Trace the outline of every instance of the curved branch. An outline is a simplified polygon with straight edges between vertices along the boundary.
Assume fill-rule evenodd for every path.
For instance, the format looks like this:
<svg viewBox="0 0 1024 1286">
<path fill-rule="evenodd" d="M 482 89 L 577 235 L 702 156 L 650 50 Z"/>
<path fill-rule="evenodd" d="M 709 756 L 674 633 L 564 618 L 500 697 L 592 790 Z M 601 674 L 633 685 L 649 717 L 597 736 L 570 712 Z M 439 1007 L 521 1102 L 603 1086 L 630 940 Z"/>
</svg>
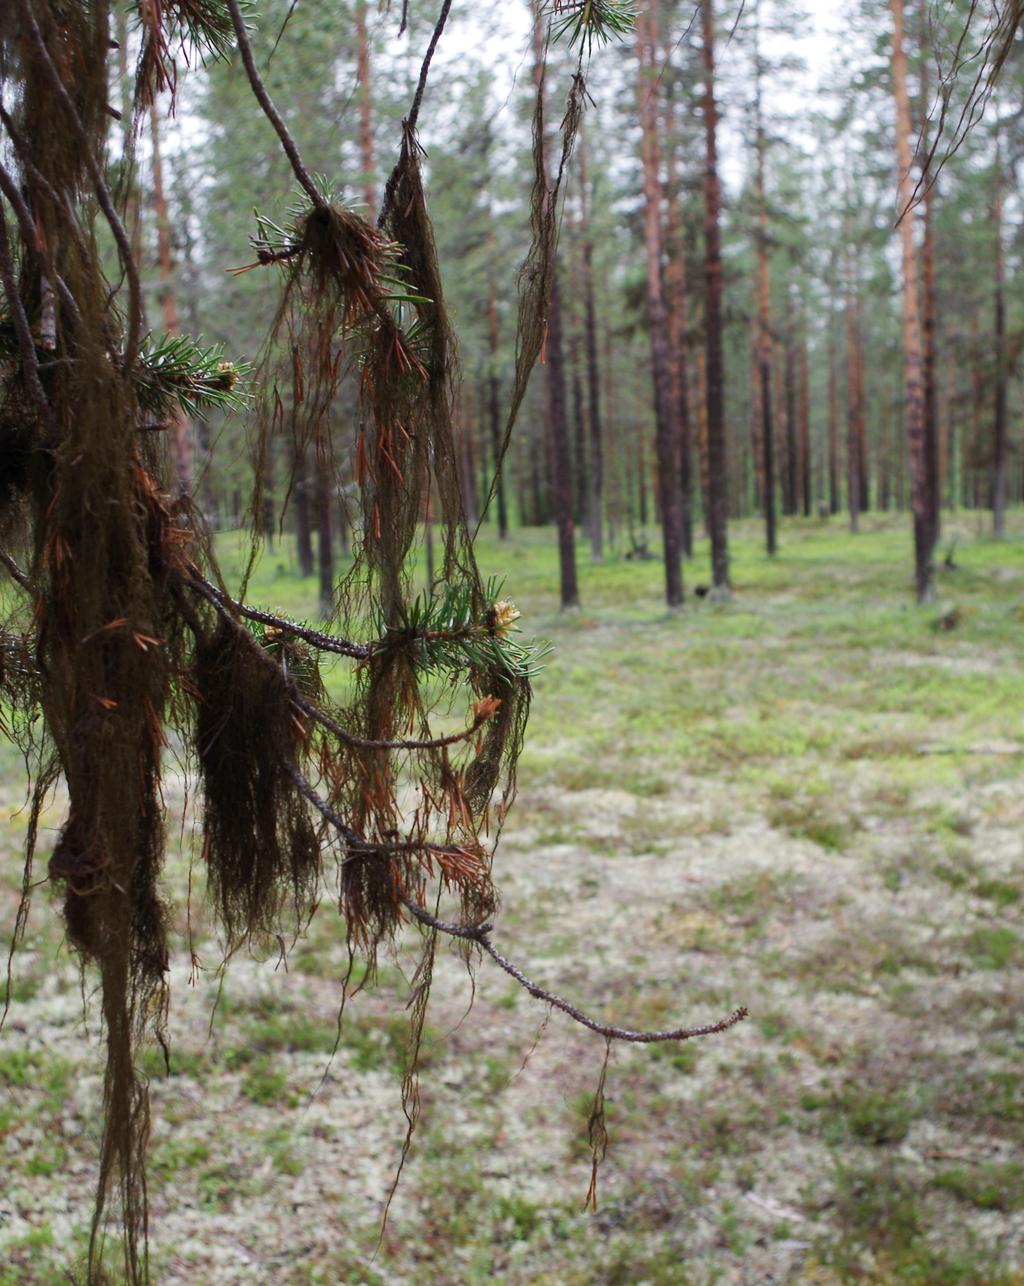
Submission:
<svg viewBox="0 0 1024 1286">
<path fill-rule="evenodd" d="M 440 920 L 403 893 L 400 899 L 416 920 L 428 927 L 447 935 L 476 943 L 510 976 L 532 996 L 558 1009 L 574 1020 L 608 1039 L 634 1043 L 661 1043 L 703 1037 L 727 1030 L 747 1017 L 748 1010 L 741 1006 L 724 1019 L 710 1024 L 657 1031 L 636 1030 L 603 1023 L 591 1017 L 570 1002 L 533 982 L 511 961 L 495 948 L 489 938 L 493 928 L 490 923 L 467 925 Z"/>
<path fill-rule="evenodd" d="M 404 750 L 438 749 L 457 744 L 468 739 L 491 718 L 495 710 L 486 710 L 476 715 L 472 723 L 461 731 L 438 738 L 420 739 L 375 740 L 362 738 L 350 732 L 313 703 L 298 695 L 294 695 L 291 700 L 295 706 L 335 736 L 343 743 L 359 749 Z"/>
<path fill-rule="evenodd" d="M 277 133 L 297 179 L 317 209 L 327 209 L 328 204 L 305 165 L 297 146 L 275 106 L 258 71 L 242 14 L 237 0 L 226 0 L 242 59 L 253 93 L 265 115 Z"/>
<path fill-rule="evenodd" d="M 380 842 L 366 839 L 350 828 L 341 816 L 320 795 L 293 761 L 283 754 L 282 763 L 298 789 L 328 823 L 336 829 L 352 851 L 344 861 L 368 857 L 389 857 L 400 854 L 420 853 L 437 856 L 465 857 L 467 850 L 426 841 L 414 841 Z"/>
<path fill-rule="evenodd" d="M 35 594 L 36 590 L 30 578 L 19 566 L 13 557 L 0 548 L 0 562 L 6 569 L 12 578 L 24 589 L 30 593 Z"/>
<path fill-rule="evenodd" d="M 27 245 L 33 245 L 37 240 L 36 232 L 31 212 L 11 174 L 0 161 L 0 190 L 10 203 L 17 219 L 23 238 Z M 79 308 L 64 279 L 55 271 L 50 254 L 44 254 L 47 271 L 53 278 L 62 302 L 75 323 L 80 325 L 81 317 Z M 0 106 L 0 121 L 7 115 Z"/>
<path fill-rule="evenodd" d="M 126 370 L 132 371 L 138 355 L 142 324 L 141 283 L 130 240 L 113 202 L 78 112 L 63 80 L 53 62 L 29 0 L 21 0 L 21 10 L 39 61 L 44 68 L 57 96 L 60 100 L 83 152 L 84 159 L 100 206 L 114 237 L 129 285 L 129 328 L 124 360 Z"/>
<path fill-rule="evenodd" d="M 17 339 L 24 380 L 43 423 L 52 424 L 52 410 L 40 379 L 39 366 L 30 327 L 18 289 L 14 273 L 14 262 L 7 231 L 6 218 L 0 205 L 0 282 L 7 298 Z"/>
<path fill-rule="evenodd" d="M 348 656 L 361 660 L 367 659 L 374 650 L 372 646 L 360 644 L 296 624 L 271 613 L 250 607 L 232 598 L 199 574 L 198 570 L 192 567 L 186 584 L 215 606 L 229 608 L 248 619 L 271 627 L 304 640 L 319 650 Z"/>
</svg>

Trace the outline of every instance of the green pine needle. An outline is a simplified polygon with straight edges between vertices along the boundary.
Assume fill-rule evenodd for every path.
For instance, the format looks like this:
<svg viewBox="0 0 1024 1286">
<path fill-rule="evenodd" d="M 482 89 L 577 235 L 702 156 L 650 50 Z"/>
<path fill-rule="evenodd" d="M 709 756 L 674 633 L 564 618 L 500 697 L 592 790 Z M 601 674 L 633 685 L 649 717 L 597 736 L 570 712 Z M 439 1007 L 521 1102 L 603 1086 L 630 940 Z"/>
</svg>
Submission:
<svg viewBox="0 0 1024 1286">
<path fill-rule="evenodd" d="M 204 348 L 190 336 L 165 336 L 157 342 L 151 333 L 143 342 L 136 374 L 136 386 L 141 408 L 154 415 L 166 417 L 177 408 L 192 418 L 202 419 L 212 409 L 234 409 L 244 404 L 249 396 L 239 384 L 251 369 L 249 364 L 224 360 L 222 344 Z"/>
<path fill-rule="evenodd" d="M 625 40 L 634 29 L 637 12 L 635 0 L 553 0 L 548 9 L 552 16 L 552 37 L 556 42 L 568 36 L 569 49 L 579 45 L 589 55 L 595 42 L 600 46 L 615 40 Z"/>
</svg>

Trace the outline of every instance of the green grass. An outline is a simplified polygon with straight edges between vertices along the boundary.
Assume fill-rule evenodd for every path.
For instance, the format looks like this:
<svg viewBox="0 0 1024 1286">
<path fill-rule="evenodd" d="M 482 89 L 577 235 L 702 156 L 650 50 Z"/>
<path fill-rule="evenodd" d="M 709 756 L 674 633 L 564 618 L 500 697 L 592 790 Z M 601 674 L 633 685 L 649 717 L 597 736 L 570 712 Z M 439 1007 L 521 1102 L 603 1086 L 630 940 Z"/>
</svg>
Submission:
<svg viewBox="0 0 1024 1286">
<path fill-rule="evenodd" d="M 221 1273 L 205 1243 L 223 1243 L 227 1215 L 281 1281 L 429 1280 L 540 1286 L 769 1280 L 902 1286 L 1011 1286 L 1024 1264 L 1019 1165 L 1005 1150 L 1024 1147 L 1019 1002 L 1024 986 L 1022 727 L 1024 513 L 1015 511 L 1004 543 L 978 536 L 974 516 L 956 518 L 958 571 L 938 570 L 939 605 L 913 605 L 907 520 L 871 514 L 855 539 L 839 523 L 785 522 L 779 557 L 767 559 L 756 523 L 732 526 L 734 599 L 724 606 L 690 598 L 682 614 L 663 610 L 660 564 L 579 558 L 582 610 L 560 614 L 552 533 L 516 530 L 503 546 L 486 526 L 478 549 L 483 574 L 503 576 L 526 633 L 555 644 L 536 687 L 519 786 L 494 873 L 504 893 L 495 939 L 533 975 L 612 1021 L 662 1028 L 750 1006 L 750 1021 L 716 1040 L 615 1049 L 606 1087 L 611 1148 L 599 1181 L 599 1214 L 581 1211 L 591 1169 L 585 1122 L 604 1046 L 554 1017 L 533 1050 L 546 1010 L 481 961 L 473 1011 L 462 964 L 438 950 L 438 985 L 421 1052 L 420 1124 L 378 1258 L 379 1215 L 406 1127 L 397 1096 L 406 1065 L 415 951 L 383 952 L 376 984 L 360 967 L 335 1058 L 327 1068 L 347 954 L 332 882 L 307 937 L 291 948 L 286 968 L 234 961 L 209 1035 L 218 949 L 196 862 L 192 925 L 208 973 L 190 994 L 186 957 L 172 961 L 170 1075 L 156 1046 L 139 1057 L 155 1105 L 150 1190 L 156 1259 L 201 1282 Z M 0 1281 L 56 1282 L 70 1255 L 53 1211 L 72 1211 L 77 1249 L 91 1199 L 101 1094 L 94 980 L 87 974 L 88 1028 L 77 1022 L 77 978 L 56 910 L 37 889 L 0 1054 L 0 1143 L 7 1168 L 4 1197 L 32 1226 L 0 1235 Z M 13 921 L 24 828 L 18 758 L 0 747 L 1 914 Z M 302 619 L 315 619 L 317 581 L 298 577 L 290 540 L 260 561 L 249 598 Z M 167 882 L 180 947 L 187 871 L 172 829 Z M 233 532 L 217 537 L 229 584 L 241 566 L 242 540 Z M 170 1244 L 165 1215 L 187 1210 L 189 1246 Z M 326 675 L 335 696 L 348 690 L 352 669 L 340 661 Z M 707 544 L 701 540 L 687 584 L 707 579 Z M 61 813 L 45 817 L 37 877 Z M 961 609 L 955 630 L 935 628 L 949 606 Z"/>
</svg>

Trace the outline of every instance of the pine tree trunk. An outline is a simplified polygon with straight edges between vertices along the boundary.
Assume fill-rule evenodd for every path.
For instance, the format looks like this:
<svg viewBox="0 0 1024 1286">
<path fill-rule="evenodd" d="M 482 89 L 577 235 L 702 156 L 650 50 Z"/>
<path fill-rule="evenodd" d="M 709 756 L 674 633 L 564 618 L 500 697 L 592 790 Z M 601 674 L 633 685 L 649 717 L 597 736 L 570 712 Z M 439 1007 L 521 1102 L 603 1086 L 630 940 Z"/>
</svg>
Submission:
<svg viewBox="0 0 1024 1286">
<path fill-rule="evenodd" d="M 661 517 L 664 556 L 666 601 L 669 607 L 679 607 L 683 601 L 681 518 L 681 494 L 678 476 L 677 435 L 671 420 L 673 411 L 666 311 L 662 289 L 662 254 L 660 161 L 658 139 L 657 75 L 655 54 L 657 47 L 656 8 L 644 9 L 637 20 L 638 102 L 642 134 L 641 148 L 644 188 L 644 234 L 646 257 L 646 294 L 648 327 L 650 334 L 655 421 L 655 440 L 658 470 L 658 505 Z"/>
<path fill-rule="evenodd" d="M 762 498 L 765 520 L 766 551 L 773 557 L 777 550 L 773 416 L 771 379 L 772 369 L 772 353 L 768 240 L 768 217 L 765 187 L 765 161 L 766 143 L 762 112 L 760 43 L 755 48 L 756 195 L 758 212 L 757 244 L 758 324 L 757 362 L 760 380 L 761 437 L 763 490 Z M 755 24 L 759 18 L 759 6 L 755 11 Z M 754 30 L 759 37 L 759 25 Z"/>
<path fill-rule="evenodd" d="M 798 358 L 798 413 L 800 476 L 800 495 L 804 517 L 810 517 L 812 510 L 812 470 L 810 428 L 810 398 L 808 357 L 806 335 L 802 326 Z"/>
<path fill-rule="evenodd" d="M 310 507 L 310 483 L 307 458 L 304 451 L 294 448 L 293 452 L 292 465 L 298 561 L 301 575 L 305 577 L 312 576 L 314 569 L 314 557 L 311 536 Z"/>
<path fill-rule="evenodd" d="M 840 507 L 840 484 L 838 390 L 835 313 L 834 303 L 830 303 L 829 322 L 828 368 L 828 503 L 830 516 L 838 514 Z"/>
<path fill-rule="evenodd" d="M 928 162 L 929 152 L 929 119 L 930 97 L 927 72 L 929 59 L 926 5 L 921 3 L 918 10 L 921 47 L 920 72 L 921 132 L 918 147 L 924 162 L 920 178 L 922 195 L 922 298 L 924 417 L 924 444 L 930 531 L 929 538 L 932 549 L 938 541 L 941 529 L 941 490 L 940 486 L 937 364 L 937 321 L 933 216 L 933 198 L 934 194 Z"/>
<path fill-rule="evenodd" d="M 764 506 L 763 502 L 764 494 L 763 420 L 759 352 L 759 331 L 757 315 L 756 289 L 751 313 L 750 358 L 749 386 L 750 390 L 750 438 L 754 461 L 753 494 L 754 512 L 763 514 Z"/>
<path fill-rule="evenodd" d="M 600 385 L 600 369 L 598 360 L 596 315 L 593 285 L 593 243 L 590 225 L 589 195 L 584 140 L 581 132 L 580 151 L 582 284 L 584 307 L 584 338 L 586 358 L 588 392 L 589 454 L 587 520 L 592 558 L 595 562 L 601 562 L 603 529 L 602 510 L 603 476 L 604 471 Z"/>
<path fill-rule="evenodd" d="M 320 611 L 323 617 L 328 616 L 334 609 L 334 560 L 332 538 L 332 496 L 331 471 L 324 453 L 319 450 L 317 454 L 315 488 L 318 543 L 317 553 Z"/>
<path fill-rule="evenodd" d="M 710 530 L 709 467 L 706 360 L 706 350 L 702 347 L 698 347 L 695 357 L 697 391 L 698 431 L 697 440 L 704 534 L 708 535 Z"/>
<path fill-rule="evenodd" d="M 911 206 L 913 189 L 911 147 L 911 129 L 904 36 L 904 0 L 891 0 L 893 19 L 892 71 L 896 119 L 897 164 L 899 173 L 898 192 L 902 269 L 902 312 L 906 429 L 909 453 L 912 511 L 913 515 L 916 595 L 918 602 L 930 601 L 934 596 L 932 501 L 928 489 L 929 482 L 926 443 L 920 318 L 918 304 L 918 269 L 915 239 L 916 210 Z"/>
<path fill-rule="evenodd" d="M 887 512 L 890 507 L 891 495 L 890 464 L 892 431 L 888 411 L 884 410 L 879 416 L 878 449 L 878 463 L 876 472 L 877 506 L 880 511 Z"/>
<path fill-rule="evenodd" d="M 1001 538 L 1005 533 L 1005 516 L 1007 481 L 1007 349 L 1005 309 L 1005 277 L 1003 239 L 1003 191 L 1001 150 L 997 139 L 995 163 L 995 188 L 993 206 L 993 218 L 995 238 L 994 277 L 994 342 L 996 363 L 992 463 L 991 500 L 993 515 L 993 533 Z"/>
<path fill-rule="evenodd" d="M 460 398 L 461 412 L 456 441 L 463 505 L 467 523 L 471 530 L 476 528 L 479 510 L 476 486 L 476 472 L 473 407 L 470 381 L 464 381 Z"/>
<path fill-rule="evenodd" d="M 786 440 L 783 497 L 784 515 L 795 516 L 798 510 L 797 498 L 799 465 L 797 437 L 797 403 L 796 356 L 792 330 L 792 316 L 787 316 L 785 359 L 785 436 Z"/>
<path fill-rule="evenodd" d="M 547 328 L 548 399 L 551 490 L 558 541 L 560 577 L 560 601 L 563 609 L 579 606 L 579 598 L 575 559 L 575 542 L 571 466 L 566 407 L 561 304 L 558 271 L 555 264 L 552 274 L 552 288 L 548 307 Z M 545 70 L 540 7 L 535 0 L 533 32 L 534 80 L 536 93 L 542 98 L 545 92 Z M 543 162 L 546 174 L 546 158 Z"/>
<path fill-rule="evenodd" d="M 496 474 L 495 496 L 497 505 L 498 533 L 501 540 L 507 539 L 509 528 L 504 474 L 500 467 L 500 458 L 502 431 L 500 407 L 500 388 L 497 368 L 499 344 L 498 319 L 495 283 L 492 272 L 488 275 L 488 340 L 489 362 L 488 388 L 490 439 L 492 458 L 492 467 Z M 522 522 L 522 506 L 519 517 Z"/>
<path fill-rule="evenodd" d="M 858 386 L 858 432 L 859 436 L 858 457 L 860 474 L 859 483 L 859 501 L 861 514 L 870 510 L 870 457 L 869 444 L 863 328 L 858 324 L 856 339 L 856 375 Z"/>
<path fill-rule="evenodd" d="M 579 336 L 574 323 L 574 331 L 570 346 L 570 362 L 572 374 L 573 416 L 573 506 L 574 523 L 582 525 L 586 510 L 586 454 L 587 438 L 579 348 Z"/>
<path fill-rule="evenodd" d="M 575 560 L 575 543 L 571 465 L 566 408 L 564 363 L 562 342 L 560 293 L 557 269 L 553 275 L 548 315 L 548 385 L 552 458 L 552 482 L 554 514 L 558 535 L 560 578 L 560 601 L 563 609 L 580 605 Z"/>
<path fill-rule="evenodd" d="M 665 97 L 664 132 L 666 143 L 666 234 L 665 298 L 668 325 L 670 376 L 673 416 L 678 428 L 681 542 L 683 555 L 689 559 L 693 555 L 692 480 L 692 426 L 689 372 L 689 311 L 686 255 L 676 151 L 674 102 L 670 91 Z M 667 64 L 671 56 L 672 47 L 666 42 L 664 57 Z"/>
<path fill-rule="evenodd" d="M 722 269 L 720 239 L 720 189 L 717 165 L 717 109 L 714 90 L 714 17 L 712 0 L 701 0 L 703 29 L 704 106 L 703 110 L 706 140 L 705 209 L 706 300 L 705 311 L 707 366 L 708 478 L 708 526 L 710 535 L 713 588 L 717 598 L 729 595 L 729 566 L 727 536 L 727 471 L 724 411 L 724 372 L 722 310 Z"/>
<path fill-rule="evenodd" d="M 959 477 L 957 440 L 958 408 L 957 402 L 958 372 L 956 357 L 957 349 L 955 345 L 951 347 L 948 365 L 948 378 L 944 432 L 942 436 L 942 452 L 940 458 L 943 482 L 943 493 L 946 498 L 946 503 L 951 512 L 955 513 L 959 505 L 959 494 L 958 487 Z"/>
<path fill-rule="evenodd" d="M 857 299 L 852 285 L 847 296 L 846 312 L 847 368 L 847 494 L 850 532 L 855 533 L 859 530 L 861 468 L 860 463 L 860 383 L 857 369 L 858 331 Z"/>
</svg>

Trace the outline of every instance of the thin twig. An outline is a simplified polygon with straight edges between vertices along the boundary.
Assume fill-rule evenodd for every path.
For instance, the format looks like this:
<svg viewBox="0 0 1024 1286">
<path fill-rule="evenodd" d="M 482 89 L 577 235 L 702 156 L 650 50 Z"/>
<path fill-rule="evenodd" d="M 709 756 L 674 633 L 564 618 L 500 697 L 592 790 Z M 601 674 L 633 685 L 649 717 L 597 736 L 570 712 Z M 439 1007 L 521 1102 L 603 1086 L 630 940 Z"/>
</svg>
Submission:
<svg viewBox="0 0 1024 1286">
<path fill-rule="evenodd" d="M 27 591 L 34 594 L 35 588 L 29 576 L 19 566 L 13 557 L 4 550 L 0 550 L 0 562 L 7 570 L 13 579 Z M 0 218 L 2 218 L 2 211 L 0 211 Z"/>
<path fill-rule="evenodd" d="M 307 627 L 296 624 L 274 614 L 250 607 L 232 598 L 204 578 L 193 568 L 187 586 L 215 605 L 227 607 L 246 618 L 302 639 L 321 651 L 329 652 L 362 660 L 367 659 L 374 651 L 373 646 L 360 644 Z"/>
<path fill-rule="evenodd" d="M 423 854 L 439 857 L 465 857 L 468 851 L 457 846 L 433 843 L 427 840 L 415 841 L 378 841 L 366 839 L 351 828 L 330 804 L 326 802 L 293 760 L 282 754 L 282 764 L 298 789 L 328 823 L 337 830 L 350 850 L 343 863 L 361 858 L 372 857 L 390 858 L 402 854 Z"/>
<path fill-rule="evenodd" d="M 140 277 L 129 237 L 115 207 L 83 124 L 65 84 L 52 60 L 31 6 L 30 0 L 21 0 L 21 10 L 39 61 L 43 67 L 64 109 L 83 152 L 84 158 L 98 201 L 116 242 L 129 286 L 129 328 L 124 357 L 125 370 L 133 371 L 138 355 L 142 324 L 142 305 Z"/>
<path fill-rule="evenodd" d="M 303 160 L 295 142 L 273 103 L 257 68 L 243 17 L 237 0 L 226 0 L 244 66 L 255 97 L 264 113 L 277 133 L 297 179 L 317 209 L 326 211 L 328 203 L 314 181 Z"/>
<path fill-rule="evenodd" d="M 442 34 L 451 8 L 452 0 L 443 0 L 442 7 L 420 69 L 419 77 L 409 113 L 403 122 L 403 141 L 401 157 L 405 156 L 406 148 L 410 146 L 416 128 L 433 56 Z M 401 158 L 392 171 L 387 182 L 380 212 L 377 221 L 377 226 L 383 228 L 390 214 L 402 164 Z"/>
<path fill-rule="evenodd" d="M 489 923 L 470 925 L 440 920 L 403 893 L 400 899 L 417 921 L 446 935 L 476 943 L 510 976 L 532 996 L 562 1011 L 574 1020 L 608 1039 L 636 1043 L 659 1043 L 697 1038 L 725 1031 L 746 1018 L 749 1011 L 744 1007 L 738 1008 L 726 1018 L 714 1023 L 660 1031 L 642 1031 L 605 1024 L 591 1017 L 570 1002 L 546 990 L 531 980 L 511 961 L 496 949 L 489 938 L 494 927 Z"/>
<path fill-rule="evenodd" d="M 478 714 L 470 725 L 458 732 L 432 739 L 395 739 L 381 740 L 361 738 L 347 730 L 318 706 L 296 694 L 291 700 L 296 707 L 338 738 L 342 743 L 359 749 L 376 750 L 419 750 L 438 749 L 454 745 L 469 739 L 492 717 L 494 710 Z"/>
<path fill-rule="evenodd" d="M 0 276 L 11 314 L 20 352 L 23 378 L 40 415 L 47 424 L 52 423 L 52 410 L 40 379 L 38 360 L 27 316 L 17 286 L 5 215 L 0 204 Z"/>
<path fill-rule="evenodd" d="M 10 203 L 17 219 L 23 238 L 27 245 L 35 245 L 39 253 L 38 238 L 30 210 L 11 174 L 0 161 L 0 190 Z M 81 315 L 77 303 L 63 278 L 57 273 L 47 248 L 44 258 L 47 274 L 54 280 L 62 302 L 75 324 L 81 323 Z M 6 115 L 0 107 L 0 120 Z"/>
</svg>

